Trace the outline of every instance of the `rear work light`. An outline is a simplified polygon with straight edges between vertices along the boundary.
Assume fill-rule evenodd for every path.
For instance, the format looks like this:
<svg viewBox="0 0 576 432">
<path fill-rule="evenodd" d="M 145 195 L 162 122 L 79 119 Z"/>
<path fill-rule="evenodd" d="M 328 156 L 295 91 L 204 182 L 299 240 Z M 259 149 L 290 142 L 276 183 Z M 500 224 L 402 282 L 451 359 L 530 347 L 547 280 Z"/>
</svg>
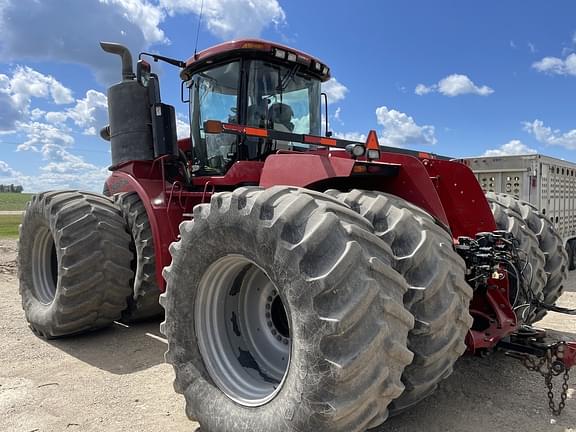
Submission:
<svg viewBox="0 0 576 432">
<path fill-rule="evenodd" d="M 346 146 L 346 151 L 351 154 L 354 158 L 357 158 L 363 156 L 365 152 L 365 147 L 359 144 L 350 144 Z"/>
</svg>

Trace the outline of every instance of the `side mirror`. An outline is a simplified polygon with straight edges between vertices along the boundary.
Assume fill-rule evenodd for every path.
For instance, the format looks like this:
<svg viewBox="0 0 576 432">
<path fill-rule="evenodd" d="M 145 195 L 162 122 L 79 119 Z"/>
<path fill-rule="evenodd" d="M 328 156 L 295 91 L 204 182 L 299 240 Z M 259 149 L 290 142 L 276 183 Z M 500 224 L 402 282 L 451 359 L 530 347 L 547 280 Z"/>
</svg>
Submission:
<svg viewBox="0 0 576 432">
<path fill-rule="evenodd" d="M 143 86 L 147 88 L 150 80 L 151 70 L 151 65 L 142 59 L 137 62 L 136 75 L 137 81 Z"/>
</svg>

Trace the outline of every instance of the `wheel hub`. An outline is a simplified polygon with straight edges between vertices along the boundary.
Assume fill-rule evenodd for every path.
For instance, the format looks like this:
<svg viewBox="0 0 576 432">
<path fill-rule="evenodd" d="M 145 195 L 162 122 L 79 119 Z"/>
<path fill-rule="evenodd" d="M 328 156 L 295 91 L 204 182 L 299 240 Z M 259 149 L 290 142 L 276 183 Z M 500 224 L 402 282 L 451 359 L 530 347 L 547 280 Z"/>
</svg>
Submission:
<svg viewBox="0 0 576 432">
<path fill-rule="evenodd" d="M 288 372 L 291 352 L 291 340 L 290 321 L 281 296 L 274 284 L 262 269 L 253 262 L 240 255 L 229 255 L 214 262 L 204 274 L 199 284 L 194 314 L 196 335 L 200 351 L 209 374 L 216 385 L 230 398 L 241 405 L 250 406 L 260 406 L 273 399 L 282 386 Z"/>
</svg>

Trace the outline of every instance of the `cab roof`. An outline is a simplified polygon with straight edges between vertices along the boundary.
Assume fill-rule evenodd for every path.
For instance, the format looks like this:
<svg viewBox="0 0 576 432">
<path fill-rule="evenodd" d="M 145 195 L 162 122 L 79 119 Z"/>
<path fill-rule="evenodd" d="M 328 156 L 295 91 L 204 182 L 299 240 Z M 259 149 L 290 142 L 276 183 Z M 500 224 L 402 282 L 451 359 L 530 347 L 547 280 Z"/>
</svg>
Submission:
<svg viewBox="0 0 576 432">
<path fill-rule="evenodd" d="M 323 81 L 327 81 L 330 77 L 329 69 L 327 65 L 320 60 L 308 54 L 290 47 L 277 43 L 259 39 L 240 39 L 226 42 L 206 49 L 189 58 L 186 62 L 186 66 L 181 74 L 183 79 L 187 79 L 191 75 L 190 71 L 195 70 L 206 65 L 237 55 L 243 52 L 269 54 L 271 58 L 275 58 L 279 60 L 287 60 L 294 59 L 295 62 L 308 66 L 312 74 L 317 76 Z M 279 57 L 280 53 L 286 53 L 284 58 Z"/>
</svg>

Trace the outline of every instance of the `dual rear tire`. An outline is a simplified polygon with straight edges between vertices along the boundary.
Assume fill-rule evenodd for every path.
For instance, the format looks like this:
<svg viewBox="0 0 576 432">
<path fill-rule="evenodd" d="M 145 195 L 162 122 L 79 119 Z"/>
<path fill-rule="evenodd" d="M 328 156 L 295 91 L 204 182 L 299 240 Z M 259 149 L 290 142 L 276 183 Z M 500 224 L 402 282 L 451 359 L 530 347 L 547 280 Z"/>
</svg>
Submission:
<svg viewBox="0 0 576 432">
<path fill-rule="evenodd" d="M 531 204 L 504 193 L 487 192 L 486 195 L 491 207 L 498 228 L 512 233 L 519 242 L 519 246 L 531 270 L 528 274 L 531 282 L 530 288 L 534 298 L 547 304 L 554 305 L 563 292 L 569 266 L 569 257 L 562 240 L 552 223 Z M 517 313 L 522 321 L 527 324 L 532 324 L 542 319 L 547 313 L 546 309 L 539 307 L 525 307 L 518 309 Z"/>
<path fill-rule="evenodd" d="M 402 380 L 406 388 L 402 395 L 391 404 L 390 409 L 394 415 L 413 406 L 434 392 L 440 382 L 452 374 L 454 362 L 466 351 L 465 337 L 472 324 L 469 306 L 473 291 L 465 280 L 466 264 L 452 248 L 452 235 L 438 224 L 430 214 L 396 196 L 376 191 L 353 190 L 347 193 L 332 191 L 327 192 L 355 210 L 373 225 L 375 234 L 391 247 L 393 253 L 392 266 L 408 281 L 409 289 L 404 298 L 404 306 L 415 316 L 415 326 L 409 334 L 408 347 L 414 354 L 414 360 L 404 371 Z"/>
<path fill-rule="evenodd" d="M 205 431 L 340 431 L 359 432 L 379 425 L 387 418 L 389 409 L 396 413 L 413 405 L 432 392 L 440 381 L 450 374 L 454 362 L 465 351 L 464 337 L 472 322 L 467 310 L 472 292 L 464 280 L 464 264 L 452 248 L 450 235 L 434 224 L 434 220 L 423 211 L 389 195 L 357 191 L 342 195 L 336 191 L 325 194 L 296 188 L 276 187 L 265 190 L 243 188 L 214 196 L 210 204 L 196 206 L 193 220 L 180 226 L 181 240 L 171 245 L 172 263 L 164 272 L 168 288 L 160 299 L 166 310 L 166 321 L 161 328 L 170 343 L 167 358 L 176 371 L 175 389 L 186 397 L 188 416 L 198 420 Z M 283 311 L 275 318 L 274 303 L 278 297 Z M 276 322 L 286 322 L 286 330 L 282 332 Z M 214 415 L 214 405 L 226 416 Z M 280 350 L 285 341 L 288 349 Z"/>
<path fill-rule="evenodd" d="M 120 318 L 127 305 L 127 298 L 130 294 L 130 281 L 133 276 L 130 266 L 132 255 L 129 250 L 130 236 L 126 231 L 123 217 L 111 200 L 101 195 L 75 191 L 56 191 L 34 195 L 27 206 L 21 227 L 18 252 L 20 288 L 23 308 L 31 328 L 39 335 L 45 338 L 53 338 L 95 330 L 109 325 Z"/>
<path fill-rule="evenodd" d="M 161 328 L 170 343 L 166 359 L 173 365 L 176 374 L 175 389 L 186 397 L 187 415 L 198 420 L 203 430 L 224 432 L 325 431 L 359 432 L 381 424 L 388 416 L 388 404 L 402 393 L 401 373 L 414 357 L 407 347 L 407 336 L 414 323 L 402 300 L 408 289 L 406 282 L 392 267 L 392 254 L 389 246 L 372 234 L 371 223 L 326 194 L 289 187 L 273 187 L 265 190 L 244 188 L 215 195 L 209 204 L 195 206 L 193 221 L 181 223 L 180 230 L 181 239 L 171 245 L 172 264 L 164 270 L 168 288 L 160 299 L 166 310 L 166 321 Z"/>
</svg>

